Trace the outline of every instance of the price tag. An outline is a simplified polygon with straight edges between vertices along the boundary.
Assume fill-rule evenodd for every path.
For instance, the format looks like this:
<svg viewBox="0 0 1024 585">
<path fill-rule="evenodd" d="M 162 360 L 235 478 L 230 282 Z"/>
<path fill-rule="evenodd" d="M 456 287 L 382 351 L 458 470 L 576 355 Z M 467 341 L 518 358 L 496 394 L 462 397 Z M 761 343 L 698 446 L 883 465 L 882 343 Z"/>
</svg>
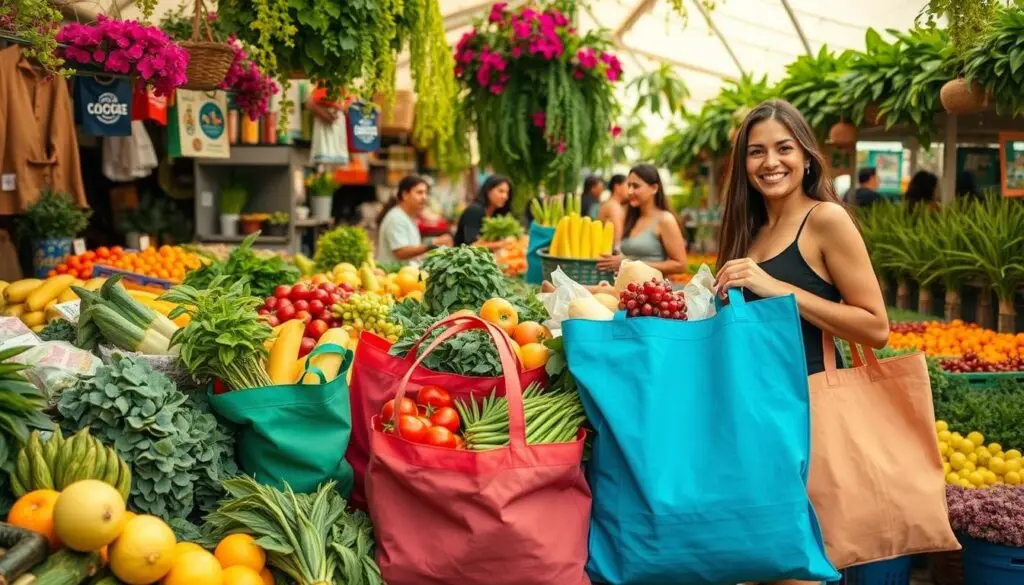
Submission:
<svg viewBox="0 0 1024 585">
<path fill-rule="evenodd" d="M 0 178 L 0 190 L 7 191 L 14 191 L 16 187 L 16 174 L 3 174 Z"/>
<path fill-rule="evenodd" d="M 54 305 L 53 309 L 58 312 L 61 316 L 63 318 L 71 323 L 77 323 L 80 315 L 80 300 L 76 300 Z"/>
<path fill-rule="evenodd" d="M 150 246 L 150 237 L 147 235 L 139 235 L 139 250 L 147 250 Z"/>
<path fill-rule="evenodd" d="M 83 238 L 77 238 L 73 240 L 72 246 L 74 255 L 79 255 L 85 253 L 87 249 L 85 241 Z"/>
</svg>

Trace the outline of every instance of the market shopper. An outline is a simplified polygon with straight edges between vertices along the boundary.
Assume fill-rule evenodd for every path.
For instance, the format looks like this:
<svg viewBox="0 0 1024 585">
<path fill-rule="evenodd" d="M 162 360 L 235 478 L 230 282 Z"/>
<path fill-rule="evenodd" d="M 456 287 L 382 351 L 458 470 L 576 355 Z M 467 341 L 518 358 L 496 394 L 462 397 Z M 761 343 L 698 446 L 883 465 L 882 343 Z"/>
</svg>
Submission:
<svg viewBox="0 0 1024 585">
<path fill-rule="evenodd" d="M 455 236 L 455 245 L 476 244 L 493 250 L 503 246 L 504 242 L 477 242 L 481 231 L 484 219 L 498 215 L 506 215 L 511 211 L 512 186 L 509 179 L 501 175 L 492 175 L 485 180 L 478 192 L 476 200 L 466 208 L 460 217 Z"/>
<path fill-rule="evenodd" d="M 916 173 L 912 178 L 905 193 L 906 204 L 909 210 L 913 210 L 919 206 L 924 206 L 929 209 L 938 209 L 937 195 L 938 178 L 935 174 L 922 170 Z"/>
<path fill-rule="evenodd" d="M 596 218 L 599 212 L 601 199 L 604 191 L 604 182 L 602 178 L 595 175 L 585 177 L 581 198 L 581 212 L 584 217 Z"/>
<path fill-rule="evenodd" d="M 753 109 L 742 125 L 732 157 L 731 173 L 720 234 L 716 289 L 724 298 L 728 289 L 742 287 L 748 300 L 794 294 L 800 312 L 808 374 L 824 372 L 823 329 L 838 337 L 879 349 L 887 343 L 889 328 L 883 297 L 864 242 L 851 215 L 843 207 L 826 172 L 824 159 L 810 128 L 800 112 L 783 100 L 770 100 Z"/>
<path fill-rule="evenodd" d="M 628 202 L 628 189 L 626 176 L 617 173 L 609 181 L 610 197 L 601 204 L 596 218 L 602 222 L 611 222 L 614 227 L 614 246 L 617 250 L 620 243 Z"/>
<path fill-rule="evenodd" d="M 452 238 L 447 234 L 433 238 L 422 238 L 416 222 L 426 207 L 429 196 L 429 188 L 425 179 L 416 175 L 410 175 L 403 178 L 399 183 L 396 195 L 386 203 L 378 218 L 378 239 L 376 260 L 381 263 L 405 263 L 435 248 L 452 245 Z"/>
</svg>

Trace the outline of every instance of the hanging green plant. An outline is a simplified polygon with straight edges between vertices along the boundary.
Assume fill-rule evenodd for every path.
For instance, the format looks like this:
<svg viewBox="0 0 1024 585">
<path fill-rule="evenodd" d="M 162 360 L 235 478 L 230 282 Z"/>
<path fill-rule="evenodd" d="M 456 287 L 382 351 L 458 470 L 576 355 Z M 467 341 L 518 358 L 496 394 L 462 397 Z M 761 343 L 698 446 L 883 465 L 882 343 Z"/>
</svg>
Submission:
<svg viewBox="0 0 1024 585">
<path fill-rule="evenodd" d="M 405 0 L 404 27 L 415 26 L 409 33 L 410 67 L 417 96 L 413 139 L 420 148 L 434 148 L 440 167 L 449 167 L 458 162 L 459 152 L 451 146 L 451 136 L 455 129 L 455 105 L 458 98 L 458 88 L 454 74 L 455 61 L 446 37 L 444 20 L 438 0 Z"/>
<path fill-rule="evenodd" d="M 141 14 L 141 20 L 145 23 L 149 23 L 157 5 L 159 4 L 159 0 L 136 0 L 135 3 Z"/>
<path fill-rule="evenodd" d="M 621 79 L 622 69 L 619 60 L 609 52 L 610 42 L 601 31 L 580 35 L 571 24 L 570 16 L 554 6 L 524 8 L 511 12 L 504 2 L 492 6 L 489 17 L 463 36 L 457 45 L 455 74 L 463 88 L 462 106 L 476 134 L 481 164 L 510 177 L 516 186 L 515 208 L 520 209 L 544 186 L 551 192 L 573 191 L 585 167 L 598 167 L 608 154 L 612 128 L 619 109 L 613 86 Z"/>
<path fill-rule="evenodd" d="M 64 67 L 65 61 L 58 55 L 56 38 L 62 19 L 61 13 L 47 0 L 21 0 L 14 3 L 3 2 L 0 6 L 0 33 L 7 33 L 17 36 L 25 42 L 24 56 L 37 61 L 44 70 L 53 73 L 57 73 L 67 76 L 73 71 Z"/>
<path fill-rule="evenodd" d="M 684 27 L 688 22 L 690 17 L 689 10 L 686 6 L 685 0 L 668 0 L 670 5 L 677 14 L 683 18 Z M 701 11 L 709 13 L 714 10 L 717 4 L 717 0 L 698 0 L 697 4 L 698 4 Z"/>
<path fill-rule="evenodd" d="M 994 100 L 998 114 L 1016 117 L 1024 112 L 1024 94 L 1020 89 L 1020 80 L 1024 72 L 1024 45 L 1020 41 L 1024 32 L 1024 11 L 1019 8 L 1000 9 L 978 45 L 966 56 L 965 79 L 968 83 L 981 85 Z"/>
<path fill-rule="evenodd" d="M 1006 4 L 1006 0 L 929 0 L 922 10 L 918 17 L 918 23 L 923 22 L 930 27 L 934 27 L 940 18 L 946 18 L 950 42 L 956 54 L 963 56 L 973 47 L 977 44 L 983 32 L 995 15 L 995 11 L 1002 5 Z"/>
<path fill-rule="evenodd" d="M 816 55 L 799 57 L 786 67 L 787 77 L 779 85 L 780 95 L 800 111 L 819 136 L 824 136 L 835 123 L 850 119 L 850 112 L 845 110 L 838 99 L 843 90 L 840 84 L 843 75 L 848 71 L 854 53 L 848 50 L 838 54 L 829 50 L 824 44 Z"/>
<path fill-rule="evenodd" d="M 931 28 L 916 28 L 908 32 L 889 31 L 895 37 L 899 52 L 898 62 L 891 66 L 895 72 L 886 96 L 879 105 L 879 115 L 888 129 L 901 124 L 916 135 L 920 144 L 927 148 L 931 144 L 936 128 L 936 113 L 941 110 L 940 93 L 943 85 L 955 76 L 956 60 L 945 30 Z"/>
<path fill-rule="evenodd" d="M 850 120 L 859 125 L 866 121 L 872 126 L 881 121 L 878 111 L 878 106 L 884 99 L 892 94 L 894 79 L 899 73 L 898 66 L 901 55 L 901 45 L 897 42 L 888 42 L 875 29 L 869 28 L 865 34 L 865 51 L 856 53 L 850 59 L 848 72 L 844 74 L 840 83 L 845 89 L 837 98 L 841 107 L 850 113 Z"/>
<path fill-rule="evenodd" d="M 636 93 L 637 99 L 633 112 L 635 114 L 646 108 L 654 115 L 661 115 L 663 106 L 670 116 L 684 111 L 683 102 L 690 97 L 689 89 L 671 66 L 663 63 L 658 69 L 636 78 L 627 85 L 627 89 Z"/>
</svg>

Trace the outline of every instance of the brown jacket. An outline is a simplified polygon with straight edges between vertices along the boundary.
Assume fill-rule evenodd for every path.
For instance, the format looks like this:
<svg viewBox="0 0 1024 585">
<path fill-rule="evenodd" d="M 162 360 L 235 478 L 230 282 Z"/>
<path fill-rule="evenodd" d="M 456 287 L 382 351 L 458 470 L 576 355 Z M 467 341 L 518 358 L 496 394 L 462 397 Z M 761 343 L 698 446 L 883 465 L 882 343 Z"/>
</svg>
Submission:
<svg viewBox="0 0 1024 585">
<path fill-rule="evenodd" d="M 60 77 L 47 78 L 21 56 L 21 46 L 13 46 L 0 51 L 0 215 L 22 214 L 28 206 L 37 200 L 41 189 L 48 187 L 71 195 L 72 201 L 83 207 L 87 206 L 83 184 L 70 95 L 66 82 Z"/>
</svg>

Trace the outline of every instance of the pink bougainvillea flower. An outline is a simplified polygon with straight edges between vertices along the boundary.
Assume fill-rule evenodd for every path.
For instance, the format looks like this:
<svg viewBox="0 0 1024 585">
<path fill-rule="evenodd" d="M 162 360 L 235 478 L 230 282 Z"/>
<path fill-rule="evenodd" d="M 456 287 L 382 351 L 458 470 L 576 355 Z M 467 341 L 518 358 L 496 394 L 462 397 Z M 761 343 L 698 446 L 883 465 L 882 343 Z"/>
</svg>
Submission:
<svg viewBox="0 0 1024 585">
<path fill-rule="evenodd" d="M 492 94 L 497 95 L 501 95 L 504 90 L 504 85 L 495 83 L 491 85 L 489 89 Z"/>
<path fill-rule="evenodd" d="M 556 26 L 564 26 L 568 24 L 569 20 L 561 11 L 554 9 L 548 11 L 554 19 Z"/>
<path fill-rule="evenodd" d="M 600 61 L 606 65 L 606 75 L 609 81 L 616 82 L 622 78 L 622 68 L 621 63 L 616 56 L 610 53 L 602 53 L 600 56 Z"/>
<path fill-rule="evenodd" d="M 573 76 L 576 80 L 581 81 L 585 78 L 585 75 L 583 71 L 579 69 L 576 69 L 573 74 Z"/>
<path fill-rule="evenodd" d="M 532 122 L 535 127 L 543 129 L 546 124 L 546 112 L 535 112 L 531 114 L 531 118 Z"/>
<path fill-rule="evenodd" d="M 476 33 L 475 29 L 471 29 L 461 37 L 456 46 L 456 52 L 462 52 L 475 37 Z"/>
<path fill-rule="evenodd" d="M 517 58 L 521 57 L 522 53 L 522 47 L 517 45 L 517 46 L 513 47 L 511 51 L 511 53 L 512 57 Z"/>
<path fill-rule="evenodd" d="M 500 2 L 493 5 L 488 19 L 491 22 L 502 22 L 504 19 L 506 9 L 508 4 L 507 2 Z"/>
<path fill-rule="evenodd" d="M 613 138 L 618 138 L 621 134 L 622 130 L 620 126 L 614 124 L 611 128 L 611 134 Z"/>
<path fill-rule="evenodd" d="M 567 144 L 564 140 L 560 140 L 557 144 L 555 148 L 555 150 L 558 154 L 562 154 L 566 152 L 567 148 Z"/>
<path fill-rule="evenodd" d="M 532 30 L 532 26 L 530 22 L 524 20 L 520 20 L 513 23 L 512 27 L 516 38 L 520 40 L 525 40 L 530 37 Z"/>
<path fill-rule="evenodd" d="M 599 60 L 593 48 L 586 48 L 578 51 L 576 57 L 581 67 L 588 70 L 597 67 Z"/>
</svg>

